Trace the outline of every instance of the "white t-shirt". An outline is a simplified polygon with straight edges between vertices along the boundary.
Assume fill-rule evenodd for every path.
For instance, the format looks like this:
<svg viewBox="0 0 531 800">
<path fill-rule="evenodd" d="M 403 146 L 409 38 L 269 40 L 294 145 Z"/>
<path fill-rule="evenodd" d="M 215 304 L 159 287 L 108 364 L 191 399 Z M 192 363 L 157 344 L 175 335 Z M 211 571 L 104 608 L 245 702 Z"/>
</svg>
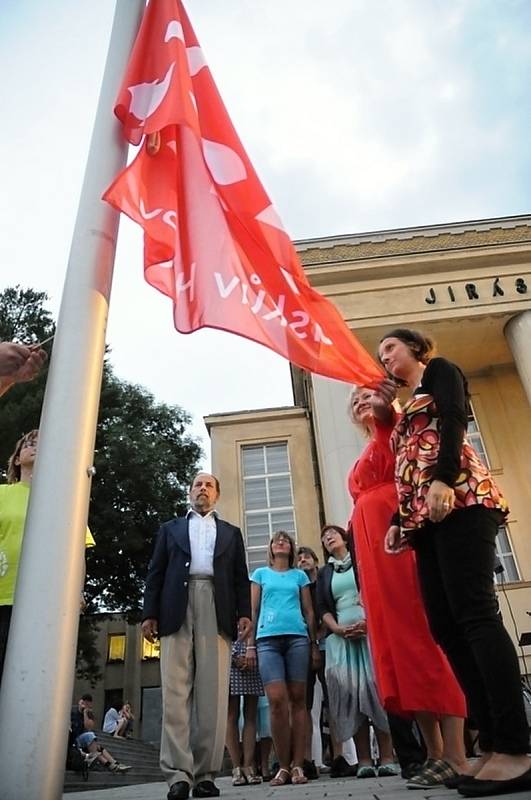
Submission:
<svg viewBox="0 0 531 800">
<path fill-rule="evenodd" d="M 105 715 L 103 726 L 103 732 L 113 734 L 116 730 L 120 718 L 119 713 L 115 708 L 112 707 L 108 709 Z"/>
</svg>

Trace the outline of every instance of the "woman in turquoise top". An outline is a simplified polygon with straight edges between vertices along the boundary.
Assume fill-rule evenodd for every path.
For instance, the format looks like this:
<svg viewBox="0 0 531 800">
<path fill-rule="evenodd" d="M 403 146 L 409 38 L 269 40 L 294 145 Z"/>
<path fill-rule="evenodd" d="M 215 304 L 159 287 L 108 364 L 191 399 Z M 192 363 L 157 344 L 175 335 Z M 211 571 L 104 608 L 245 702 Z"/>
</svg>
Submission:
<svg viewBox="0 0 531 800">
<path fill-rule="evenodd" d="M 328 691 L 330 717 L 337 740 L 344 742 L 354 736 L 358 758 L 358 777 L 376 777 L 376 771 L 372 765 L 369 740 L 369 718 L 374 725 L 380 753 L 380 765 L 377 773 L 381 777 L 400 773 L 400 767 L 394 763 L 392 743 L 387 716 L 378 697 L 367 640 L 367 629 L 364 610 L 361 603 L 355 571 L 347 544 L 349 540 L 346 531 L 334 524 L 323 527 L 322 536 L 323 551 L 329 562 L 319 572 L 317 582 L 317 593 L 320 616 L 331 632 L 326 641 L 326 663 L 325 674 Z"/>
<path fill-rule="evenodd" d="M 249 666 L 254 666 L 258 657 L 258 666 L 270 707 L 272 737 L 279 763 L 279 770 L 269 784 L 273 786 L 289 783 L 300 784 L 308 782 L 302 768 L 305 751 L 306 687 L 311 647 L 312 662 L 317 668 L 319 660 L 314 617 L 308 578 L 303 571 L 295 568 L 295 543 L 289 534 L 281 531 L 273 534 L 269 546 L 269 566 L 256 569 L 251 576 L 251 591 L 253 630 L 247 645 L 247 658 Z"/>
</svg>

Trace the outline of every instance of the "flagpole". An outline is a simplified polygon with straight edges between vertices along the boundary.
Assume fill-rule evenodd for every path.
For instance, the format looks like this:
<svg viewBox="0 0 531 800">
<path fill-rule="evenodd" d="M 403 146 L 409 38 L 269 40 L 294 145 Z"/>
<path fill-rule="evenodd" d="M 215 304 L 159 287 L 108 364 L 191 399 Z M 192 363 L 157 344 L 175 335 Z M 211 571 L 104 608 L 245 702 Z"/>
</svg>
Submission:
<svg viewBox="0 0 531 800">
<path fill-rule="evenodd" d="M 24 540 L 0 696 L 0 793 L 2 800 L 59 800 L 62 796 L 69 717 L 72 698 L 80 600 L 84 568 L 84 546 L 109 301 L 120 214 L 100 199 L 104 190 L 126 164 L 127 145 L 111 112 L 144 9 L 144 0 L 117 0 L 113 27 L 73 237 L 42 413 L 38 450 L 25 529 Z"/>
</svg>

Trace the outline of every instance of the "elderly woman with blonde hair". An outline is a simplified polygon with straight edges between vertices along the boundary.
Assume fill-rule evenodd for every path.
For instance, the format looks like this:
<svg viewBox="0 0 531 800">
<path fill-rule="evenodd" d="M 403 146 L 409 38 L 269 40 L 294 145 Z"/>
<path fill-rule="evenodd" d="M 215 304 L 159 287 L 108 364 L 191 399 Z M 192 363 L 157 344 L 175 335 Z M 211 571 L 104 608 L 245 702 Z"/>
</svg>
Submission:
<svg viewBox="0 0 531 800">
<path fill-rule="evenodd" d="M 398 415 L 394 408 L 389 409 L 386 422 L 375 420 L 372 407 L 373 390 L 362 387 L 351 390 L 350 415 L 353 423 L 364 430 L 368 439 L 366 447 L 352 468 L 348 478 L 349 490 L 353 500 L 351 523 L 359 568 L 362 593 L 367 615 L 368 632 L 378 688 L 384 706 L 389 713 L 416 719 L 422 732 L 427 751 L 427 760 L 419 772 L 409 777 L 408 788 L 430 788 L 454 777 L 465 768 L 465 753 L 463 739 L 463 718 L 467 715 L 464 696 L 445 656 L 431 635 L 418 583 L 415 556 L 409 548 L 394 556 L 385 551 L 385 536 L 398 502 L 394 480 L 395 459 L 390 448 L 389 438 Z"/>
</svg>

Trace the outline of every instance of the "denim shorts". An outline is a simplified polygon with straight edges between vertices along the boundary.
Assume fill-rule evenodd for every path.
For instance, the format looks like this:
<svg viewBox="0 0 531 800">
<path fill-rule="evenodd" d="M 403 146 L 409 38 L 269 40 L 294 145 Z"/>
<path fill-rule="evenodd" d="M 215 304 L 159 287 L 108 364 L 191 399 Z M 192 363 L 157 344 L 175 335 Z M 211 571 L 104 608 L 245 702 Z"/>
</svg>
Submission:
<svg viewBox="0 0 531 800">
<path fill-rule="evenodd" d="M 307 682 L 310 654 L 310 641 L 306 636 L 294 635 L 281 635 L 260 638 L 256 640 L 258 665 L 263 685 L 275 682 Z"/>
<path fill-rule="evenodd" d="M 76 745 L 82 749 L 88 748 L 92 742 L 96 740 L 96 734 L 93 732 L 82 732 L 76 739 Z"/>
</svg>

